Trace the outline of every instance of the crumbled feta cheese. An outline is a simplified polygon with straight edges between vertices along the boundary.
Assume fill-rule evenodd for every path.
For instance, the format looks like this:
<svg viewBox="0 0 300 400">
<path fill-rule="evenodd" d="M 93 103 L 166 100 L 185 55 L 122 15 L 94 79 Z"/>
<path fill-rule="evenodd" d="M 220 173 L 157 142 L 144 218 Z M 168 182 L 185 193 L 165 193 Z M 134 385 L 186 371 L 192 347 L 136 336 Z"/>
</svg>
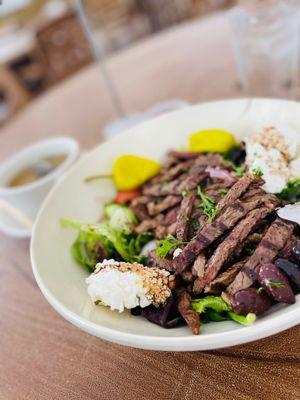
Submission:
<svg viewBox="0 0 300 400">
<path fill-rule="evenodd" d="M 173 259 L 179 255 L 183 250 L 180 248 L 176 248 L 173 254 Z"/>
<path fill-rule="evenodd" d="M 101 263 L 97 264 L 95 271 L 86 280 L 89 295 L 94 302 L 99 302 L 104 305 L 108 306 L 113 310 L 117 310 L 122 313 L 125 308 L 131 309 L 137 306 L 145 307 L 151 304 L 157 306 L 164 303 L 171 294 L 169 283 L 172 279 L 167 271 L 153 267 L 149 268 L 137 263 L 132 264 L 124 262 L 120 262 L 113 260 L 105 260 Z"/>
<path fill-rule="evenodd" d="M 292 161 L 291 160 L 290 167 L 291 179 L 298 178 L 300 177 L 300 158 L 299 158 Z"/>
<path fill-rule="evenodd" d="M 280 124 L 277 127 L 279 132 L 284 138 L 285 143 L 288 149 L 288 151 L 290 159 L 294 159 L 298 156 L 298 152 L 300 145 L 300 136 L 298 132 L 294 129 L 286 125 Z"/>
<path fill-rule="evenodd" d="M 152 240 L 149 242 L 142 248 L 141 255 L 145 255 L 148 256 L 150 252 L 156 249 L 157 247 L 156 240 Z"/>
<path fill-rule="evenodd" d="M 246 139 L 246 154 L 247 152 L 246 163 L 250 170 L 257 168 L 262 170 L 265 183 L 263 187 L 266 192 L 273 193 L 280 193 L 285 187 L 289 180 L 295 177 L 299 177 L 300 173 L 299 164 L 296 164 L 294 159 L 297 155 L 300 142 L 300 135 L 291 128 L 282 125 L 280 130 L 274 127 L 264 128 L 260 133 L 252 135 Z M 297 168 L 299 172 L 296 172 Z"/>
</svg>

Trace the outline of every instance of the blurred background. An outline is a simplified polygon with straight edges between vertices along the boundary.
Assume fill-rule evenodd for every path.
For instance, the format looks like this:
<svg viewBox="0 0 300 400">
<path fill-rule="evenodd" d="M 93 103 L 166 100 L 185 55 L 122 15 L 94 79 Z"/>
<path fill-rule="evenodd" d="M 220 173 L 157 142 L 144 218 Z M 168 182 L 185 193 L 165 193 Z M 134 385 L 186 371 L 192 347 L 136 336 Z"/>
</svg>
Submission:
<svg viewBox="0 0 300 400">
<path fill-rule="evenodd" d="M 94 59 L 94 55 L 88 42 L 76 9 L 76 4 L 71 0 L 3 0 L 0 6 L 0 124 L 3 125 L 21 109 L 27 105 L 35 98 L 52 87 L 60 84 L 73 74 L 92 63 Z M 83 7 L 103 58 L 109 57 L 113 53 L 119 52 L 135 43 L 170 27 L 232 6 L 235 2 L 230 0 L 83 0 Z"/>
</svg>

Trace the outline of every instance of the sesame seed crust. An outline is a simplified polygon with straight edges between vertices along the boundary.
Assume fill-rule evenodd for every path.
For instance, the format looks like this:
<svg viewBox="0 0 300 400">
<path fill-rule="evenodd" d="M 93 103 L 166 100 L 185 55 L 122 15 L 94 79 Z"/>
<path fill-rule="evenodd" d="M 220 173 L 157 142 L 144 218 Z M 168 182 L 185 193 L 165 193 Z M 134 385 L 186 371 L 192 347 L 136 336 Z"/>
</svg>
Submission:
<svg viewBox="0 0 300 400">
<path fill-rule="evenodd" d="M 268 150 L 274 149 L 274 148 L 278 150 L 282 155 L 286 162 L 289 162 L 291 159 L 289 151 L 283 135 L 276 128 L 271 126 L 272 127 L 267 127 L 263 129 L 261 133 L 255 134 L 251 136 L 251 142 L 260 144 Z"/>
<path fill-rule="evenodd" d="M 160 305 L 164 304 L 171 294 L 170 285 L 174 279 L 168 271 L 154 267 L 147 267 L 135 262 L 131 264 L 132 263 L 114 261 L 114 262 L 104 265 L 98 264 L 94 273 L 95 274 L 107 272 L 114 269 L 122 273 L 130 272 L 138 275 L 142 282 L 143 287 L 147 290 L 146 296 L 153 305 L 158 307 Z"/>
</svg>

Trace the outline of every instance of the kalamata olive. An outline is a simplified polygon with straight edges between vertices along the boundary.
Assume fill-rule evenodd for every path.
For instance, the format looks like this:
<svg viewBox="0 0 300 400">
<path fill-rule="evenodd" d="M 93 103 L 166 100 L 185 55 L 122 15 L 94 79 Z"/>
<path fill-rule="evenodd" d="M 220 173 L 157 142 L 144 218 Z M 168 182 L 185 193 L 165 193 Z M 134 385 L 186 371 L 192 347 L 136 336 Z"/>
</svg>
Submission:
<svg viewBox="0 0 300 400">
<path fill-rule="evenodd" d="M 287 303 L 291 304 L 295 302 L 295 296 L 287 278 L 280 270 L 278 267 L 273 264 L 264 264 L 259 268 L 258 275 L 258 279 L 261 285 L 265 289 L 266 293 L 270 296 L 275 300 L 279 302 Z"/>
<path fill-rule="evenodd" d="M 295 245 L 292 250 L 294 255 L 295 255 L 298 260 L 300 260 L 300 243 L 299 243 Z"/>
<path fill-rule="evenodd" d="M 179 325 L 183 323 L 183 320 L 179 313 L 175 304 L 173 296 L 170 296 L 166 303 L 163 307 L 157 308 L 152 305 L 145 308 L 141 309 L 137 312 L 132 310 L 131 311 L 133 315 L 141 315 L 149 321 L 158 325 L 165 328 L 171 328 Z"/>
<path fill-rule="evenodd" d="M 242 143 L 242 146 L 238 147 L 235 147 L 229 151 L 229 156 L 232 161 L 238 165 L 242 164 L 245 160 L 246 156 L 245 143 Z"/>
<path fill-rule="evenodd" d="M 260 292 L 255 288 L 251 287 L 251 288 L 241 290 L 235 294 L 233 299 L 232 304 L 234 311 L 238 314 L 246 315 L 249 313 L 254 313 L 257 315 L 263 314 L 266 310 L 270 308 L 272 304 L 272 302 L 270 298 L 264 291 Z"/>
<path fill-rule="evenodd" d="M 287 260 L 283 259 L 278 259 L 275 261 L 275 265 L 282 271 L 286 274 L 290 281 L 292 285 L 292 286 L 297 293 L 300 292 L 300 268 L 295 264 Z"/>
</svg>

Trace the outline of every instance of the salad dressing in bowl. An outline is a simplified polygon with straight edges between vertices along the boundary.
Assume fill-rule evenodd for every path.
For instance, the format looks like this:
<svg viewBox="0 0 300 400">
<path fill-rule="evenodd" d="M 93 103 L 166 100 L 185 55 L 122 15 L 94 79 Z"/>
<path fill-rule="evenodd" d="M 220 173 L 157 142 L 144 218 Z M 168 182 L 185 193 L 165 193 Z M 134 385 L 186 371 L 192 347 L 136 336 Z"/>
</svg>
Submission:
<svg viewBox="0 0 300 400">
<path fill-rule="evenodd" d="M 66 160 L 67 156 L 66 154 L 58 154 L 56 155 L 50 156 L 39 160 L 18 172 L 7 184 L 8 187 L 14 187 L 26 185 L 34 182 L 43 177 L 47 175 L 53 171 Z"/>
</svg>

